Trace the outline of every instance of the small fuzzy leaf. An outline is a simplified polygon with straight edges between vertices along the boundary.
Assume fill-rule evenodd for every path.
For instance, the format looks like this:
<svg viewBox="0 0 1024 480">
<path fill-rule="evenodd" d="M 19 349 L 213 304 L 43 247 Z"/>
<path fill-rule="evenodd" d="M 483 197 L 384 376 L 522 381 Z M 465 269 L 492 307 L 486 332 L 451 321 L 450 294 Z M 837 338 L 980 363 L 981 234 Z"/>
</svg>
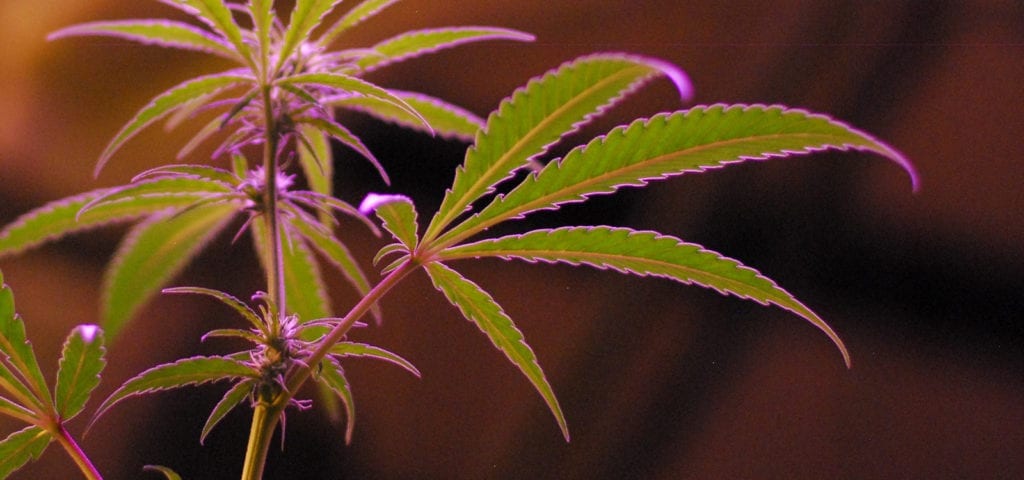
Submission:
<svg viewBox="0 0 1024 480">
<path fill-rule="evenodd" d="M 13 472 L 23 466 L 30 460 L 37 460 L 52 440 L 51 436 L 38 426 L 30 426 L 10 435 L 0 442 L 0 479 L 5 479 Z"/>
<path fill-rule="evenodd" d="M 345 438 L 346 444 L 350 444 L 354 430 L 355 414 L 355 409 L 354 400 L 350 386 L 344 374 L 342 367 L 332 358 L 329 357 L 321 361 L 319 372 L 318 380 L 332 390 L 341 400 L 344 405 L 347 417 Z"/>
<path fill-rule="evenodd" d="M 32 393 L 31 401 L 37 405 L 49 401 L 50 393 L 40 369 L 31 344 L 27 338 L 24 323 L 20 316 L 16 314 L 13 292 L 7 285 L 2 283 L 2 277 L 0 277 L 0 354 L 7 357 L 7 361 L 17 375 L 25 381 L 25 385 Z"/>
<path fill-rule="evenodd" d="M 414 250 L 418 242 L 418 234 L 417 213 L 411 199 L 402 195 L 385 195 L 369 193 L 360 206 L 360 211 L 366 213 L 375 212 L 382 221 L 385 228 L 410 251 Z"/>
<path fill-rule="evenodd" d="M 370 289 L 370 284 L 365 274 L 347 247 L 338 239 L 316 228 L 309 223 L 296 219 L 291 222 L 292 228 L 341 272 L 360 295 L 366 295 Z M 379 305 L 375 305 L 371 312 L 378 324 L 382 318 Z"/>
<path fill-rule="evenodd" d="M 117 403 L 129 397 L 165 390 L 225 380 L 253 378 L 259 378 L 259 372 L 242 362 L 225 357 L 193 357 L 150 368 L 129 380 L 109 396 L 98 409 L 91 422 L 93 423 Z"/>
<path fill-rule="evenodd" d="M 80 215 L 82 207 L 102 197 L 115 193 L 118 189 L 100 189 L 49 203 L 22 215 L 0 232 L 0 257 L 21 252 L 25 250 L 62 237 L 66 235 L 118 222 L 132 220 L 145 215 L 176 207 L 185 207 L 201 198 L 201 194 L 185 195 L 144 196 L 126 200 L 99 205 Z"/>
<path fill-rule="evenodd" d="M 318 41 L 320 47 L 326 47 L 343 32 L 371 17 L 388 6 L 397 2 L 399 0 L 365 0 L 351 9 L 344 15 L 336 21 Z"/>
<path fill-rule="evenodd" d="M 54 403 L 60 418 L 65 421 L 73 418 L 81 412 L 93 391 L 100 381 L 100 375 L 106 363 L 103 332 L 97 325 L 78 325 L 70 334 L 64 344 L 56 381 Z"/>
<path fill-rule="evenodd" d="M 330 349 L 330 354 L 341 357 L 368 357 L 383 360 L 392 363 L 401 367 L 408 371 L 417 377 L 421 377 L 419 370 L 411 363 L 400 356 L 382 348 L 366 344 L 351 342 L 339 342 Z"/>
<path fill-rule="evenodd" d="M 283 255 L 285 288 L 287 301 L 286 313 L 298 315 L 302 322 L 330 316 L 330 308 L 325 286 L 319 267 L 311 250 L 306 246 L 301 237 L 294 235 L 287 229 L 283 229 L 281 245 Z M 267 237 L 267 225 L 262 219 L 258 219 L 251 224 L 255 244 L 264 269 L 270 268 L 266 261 L 269 245 L 264 244 Z"/>
<path fill-rule="evenodd" d="M 476 142 L 468 151 L 463 165 L 457 169 L 453 185 L 444 198 L 424 237 L 430 242 L 480 197 L 492 192 L 495 185 L 505 180 L 560 139 L 602 113 L 629 93 L 661 73 L 671 76 L 682 76 L 681 72 L 656 60 L 620 54 L 596 54 L 570 62 L 519 89 L 488 117 L 486 128 L 477 134 Z"/>
<path fill-rule="evenodd" d="M 136 114 L 133 118 L 115 137 L 102 153 L 95 168 L 95 174 L 99 173 L 110 158 L 124 143 L 145 127 L 165 116 L 176 109 L 185 105 L 190 101 L 208 94 L 246 82 L 252 82 L 251 77 L 244 76 L 234 71 L 195 78 L 187 81 L 176 86 L 153 99 L 150 103 Z"/>
<path fill-rule="evenodd" d="M 145 19 L 139 20 L 105 21 L 85 23 L 62 29 L 50 34 L 47 38 L 51 40 L 75 36 L 106 36 L 122 38 L 146 44 L 211 53 L 236 61 L 242 61 L 241 57 L 223 40 L 189 24 L 174 21 Z"/>
<path fill-rule="evenodd" d="M 279 58 L 276 70 L 291 56 L 298 45 L 309 36 L 310 32 L 319 25 L 325 15 L 333 9 L 342 0 L 297 0 L 291 14 L 288 26 L 283 37 L 283 42 L 278 53 Z"/>
<path fill-rule="evenodd" d="M 352 93 L 367 96 L 390 103 L 410 114 L 424 125 L 429 126 L 425 119 L 411 106 L 403 100 L 387 90 L 373 84 L 352 76 L 336 73 L 308 73 L 285 77 L 278 81 L 278 85 L 313 85 L 344 93 Z"/>
<path fill-rule="evenodd" d="M 263 323 L 259 315 L 246 304 L 237 298 L 227 293 L 211 289 L 199 287 L 173 287 L 163 289 L 162 292 L 166 294 L 197 294 L 209 296 L 232 308 L 248 321 L 252 325 L 258 329 L 262 329 Z"/>
<path fill-rule="evenodd" d="M 445 250 L 438 256 L 444 260 L 490 256 L 575 265 L 583 264 L 603 269 L 608 268 L 624 273 L 665 278 L 689 285 L 695 284 L 763 304 L 774 304 L 802 317 L 825 333 L 839 349 L 846 364 L 850 365 L 849 355 L 842 341 L 827 323 L 791 295 L 754 269 L 695 244 L 686 243 L 677 238 L 652 232 L 610 227 L 564 227 L 552 230 L 539 230 L 523 234 L 479 241 Z"/>
<path fill-rule="evenodd" d="M 167 467 L 158 465 L 145 465 L 143 468 L 144 471 L 150 471 L 159 473 L 164 475 L 167 480 L 181 480 L 181 476 L 171 469 Z"/>
<path fill-rule="evenodd" d="M 303 142 L 298 148 L 299 162 L 310 190 L 328 196 L 333 194 L 333 161 L 331 148 L 326 133 L 312 125 L 304 124 L 298 126 L 298 131 L 308 142 Z"/>
<path fill-rule="evenodd" d="M 476 134 L 484 125 L 484 120 L 471 112 L 437 98 L 418 93 L 391 90 L 391 92 L 411 106 L 422 115 L 436 134 L 446 138 L 451 138 L 471 142 Z M 389 102 L 370 97 L 349 95 L 329 100 L 327 104 L 361 112 L 404 127 L 429 133 L 420 122 L 406 111 Z"/>
<path fill-rule="evenodd" d="M 534 40 L 534 35 L 510 29 L 489 27 L 449 27 L 447 28 L 428 29 L 407 32 L 381 42 L 371 47 L 374 53 L 366 56 L 359 60 L 356 64 L 364 71 L 371 71 L 395 63 L 426 54 L 468 43 L 487 40 L 509 40 L 530 42 Z"/>
<path fill-rule="evenodd" d="M 246 398 L 250 395 L 256 382 L 252 380 L 247 380 L 238 383 L 233 386 L 215 406 L 207 420 L 202 430 L 200 438 L 200 444 L 204 444 L 205 439 L 215 426 L 232 410 Z"/>
<path fill-rule="evenodd" d="M 910 163 L 900 154 L 867 134 L 824 116 L 778 106 L 714 105 L 668 114 L 658 115 L 648 120 L 639 120 L 626 127 L 618 127 L 605 136 L 594 139 L 587 145 L 571 151 L 563 160 L 549 163 L 539 174 L 530 176 L 505 196 L 496 198 L 484 209 L 445 235 L 444 243 L 466 237 L 507 219 L 520 217 L 531 211 L 557 208 L 560 204 L 583 201 L 590 195 L 607 194 L 625 186 L 640 187 L 650 181 L 688 173 L 697 173 L 749 160 L 759 160 L 803 154 L 829 149 L 845 150 L 852 149 L 870 151 L 891 159 L 907 170 L 916 186 L 916 176 Z"/>
<path fill-rule="evenodd" d="M 566 440 L 570 438 L 567 424 L 558 402 L 531 348 L 526 344 L 523 336 L 511 320 L 489 294 L 454 270 L 440 263 L 428 263 L 425 268 L 436 288 L 443 293 L 452 304 L 459 308 L 465 318 L 476 324 L 491 341 L 527 378 L 544 399 L 555 418 Z"/>
<path fill-rule="evenodd" d="M 110 339 L 115 339 L 123 327 L 148 300 L 173 277 L 178 274 L 203 247 L 224 228 L 238 208 L 235 204 L 216 204 L 202 206 L 176 215 L 170 212 L 154 215 L 133 228 L 122 242 L 109 265 L 104 280 L 101 317 L 103 325 Z"/>
</svg>

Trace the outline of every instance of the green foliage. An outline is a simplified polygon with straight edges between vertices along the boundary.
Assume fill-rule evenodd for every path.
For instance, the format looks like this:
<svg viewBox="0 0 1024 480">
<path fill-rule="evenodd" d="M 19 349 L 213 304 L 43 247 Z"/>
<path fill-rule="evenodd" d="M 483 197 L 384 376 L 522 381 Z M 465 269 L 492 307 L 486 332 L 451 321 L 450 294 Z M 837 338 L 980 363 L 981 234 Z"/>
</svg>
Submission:
<svg viewBox="0 0 1024 480">
<path fill-rule="evenodd" d="M 712 105 L 659 114 L 622 125 L 544 165 L 540 160 L 553 147 L 655 77 L 671 79 L 684 100 L 692 94 L 684 72 L 660 60 L 619 53 L 599 53 L 572 60 L 517 89 L 485 119 L 444 100 L 419 93 L 388 89 L 363 79 L 364 74 L 402 61 L 471 42 L 490 40 L 531 41 L 531 34 L 494 27 L 447 27 L 403 32 L 369 47 L 328 50 L 345 33 L 398 0 L 365 0 L 335 17 L 340 0 L 296 0 L 286 22 L 270 0 L 159 0 L 198 20 L 200 24 L 150 19 L 95 22 L 64 28 L 49 37 L 102 36 L 216 55 L 234 64 L 233 69 L 189 79 L 155 97 L 122 127 L 98 157 L 96 173 L 138 132 L 163 118 L 171 129 L 201 111 L 218 111 L 180 150 L 181 159 L 218 134 L 223 140 L 212 156 L 232 158 L 232 171 L 204 165 L 171 164 L 143 172 L 126 185 L 98 190 L 51 202 L 24 215 L 0 232 L 0 258 L 78 232 L 118 222 L 137 221 L 117 250 L 104 278 L 101 316 L 111 338 L 235 218 L 244 219 L 236 237 L 247 230 L 267 277 L 267 291 L 252 295 L 256 307 L 221 291 L 199 287 L 166 288 L 165 294 L 195 293 L 219 300 L 244 318 L 247 328 L 216 328 L 203 336 L 242 338 L 253 345 L 230 355 L 186 358 L 147 369 L 123 384 L 98 407 L 92 422 L 123 400 L 148 393 L 220 381 L 232 383 L 203 426 L 200 443 L 227 414 L 247 400 L 254 409 L 254 425 L 243 476 L 249 480 L 259 476 L 273 430 L 289 406 L 306 407 L 309 401 L 293 398 L 302 384 L 312 377 L 331 406 L 343 405 L 347 418 L 345 441 L 352 441 L 355 416 L 354 397 L 342 363 L 353 356 L 387 361 L 419 377 L 417 368 L 396 353 L 347 338 L 367 312 L 381 320 L 380 299 L 410 273 L 422 266 L 436 289 L 524 375 L 550 409 L 567 442 L 570 429 L 550 383 L 522 332 L 489 293 L 448 265 L 458 260 L 487 257 L 596 267 L 633 275 L 659 277 L 786 309 L 824 331 L 850 365 L 845 345 L 822 318 L 757 270 L 701 246 L 655 232 L 608 226 L 570 226 L 466 242 L 503 222 L 683 174 L 702 172 L 752 160 L 767 160 L 831 149 L 868 151 L 896 162 L 918 183 L 913 167 L 900 153 L 866 133 L 819 114 L 779 106 Z M 92 325 L 77 326 L 65 341 L 52 396 L 42 374 L 9 290 L 0 277 L 0 412 L 30 425 L 0 442 L 0 479 L 40 454 L 52 440 L 58 439 L 89 479 L 100 477 L 63 426 L 84 409 L 105 364 L 104 332 Z M 364 156 L 389 183 L 387 171 L 361 139 L 335 118 L 335 108 L 354 111 L 421 132 L 472 142 L 437 212 L 422 226 L 413 199 L 399 194 L 369 194 L 358 209 L 333 196 L 333 142 Z M 337 234 L 336 213 L 354 217 L 379 236 L 380 230 L 367 216 L 372 210 L 393 240 L 373 257 L 385 277 L 375 285 Z M 319 261 L 335 266 L 362 298 L 342 318 L 331 317 L 330 294 Z M 181 478 L 167 467 L 146 466 L 172 480 Z M 305 183 L 285 171 L 294 157 Z M 520 183 L 499 196 L 493 192 L 515 177 Z M 264 157 L 252 161 L 253 147 L 262 147 Z"/>
<path fill-rule="evenodd" d="M 167 467 L 156 465 L 147 465 L 142 468 L 146 471 L 151 471 L 159 473 L 164 475 L 167 480 L 181 480 L 181 477 L 174 471 Z"/>
<path fill-rule="evenodd" d="M 93 468 L 86 458 L 75 457 L 80 452 L 64 425 L 81 412 L 100 379 L 100 373 L 105 365 L 103 333 L 96 325 L 80 325 L 72 330 L 65 342 L 54 387 L 55 395 L 51 395 L 39 368 L 37 359 L 26 337 L 24 323 L 15 310 L 13 294 L 0 273 L 0 367 L 0 412 L 29 425 L 25 428 L 8 436 L 0 444 L 0 480 L 30 461 L 38 458 L 52 441 L 59 440 L 86 472 Z"/>
</svg>

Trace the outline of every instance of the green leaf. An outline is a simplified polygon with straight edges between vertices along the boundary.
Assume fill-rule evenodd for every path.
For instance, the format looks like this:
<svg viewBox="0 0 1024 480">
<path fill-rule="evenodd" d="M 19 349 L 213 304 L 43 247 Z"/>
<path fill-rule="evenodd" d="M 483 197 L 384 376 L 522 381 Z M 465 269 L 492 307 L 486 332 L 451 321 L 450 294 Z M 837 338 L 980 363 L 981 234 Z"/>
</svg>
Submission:
<svg viewBox="0 0 1024 480">
<path fill-rule="evenodd" d="M 250 0 L 248 3 L 250 14 L 253 21 L 253 28 L 259 49 L 259 64 L 264 72 L 268 66 L 269 60 L 269 54 L 271 43 L 271 31 L 273 27 L 274 16 L 273 5 L 273 0 Z"/>
<path fill-rule="evenodd" d="M 39 399 L 37 395 L 30 390 L 21 379 L 17 376 L 2 362 L 0 362 L 0 391 L 4 392 L 14 400 L 21 403 L 12 403 L 15 408 L 9 409 L 5 412 L 31 423 L 35 423 L 35 418 L 41 416 L 41 413 L 48 412 L 49 399 Z M 23 416 L 24 412 L 20 408 L 21 406 L 31 411 L 28 417 Z"/>
<path fill-rule="evenodd" d="M 202 430 L 200 440 L 200 444 L 204 444 L 205 439 L 215 426 L 232 410 L 246 398 L 250 395 L 256 383 L 254 380 L 247 380 L 235 384 L 224 396 L 213 409 Z"/>
<path fill-rule="evenodd" d="M 552 230 L 538 230 L 524 234 L 484 240 L 448 249 L 438 255 L 441 260 L 490 256 L 576 265 L 584 264 L 603 269 L 609 268 L 622 273 L 665 278 L 689 285 L 695 284 L 763 304 L 774 304 L 802 317 L 824 332 L 840 350 L 846 364 L 850 365 L 849 354 L 842 341 L 826 322 L 787 292 L 752 268 L 695 244 L 686 243 L 677 238 L 647 231 L 608 227 L 564 227 Z"/>
<path fill-rule="evenodd" d="M 151 368 L 130 379 L 109 396 L 99 407 L 91 422 L 93 423 L 117 403 L 129 397 L 187 386 L 199 385 L 215 381 L 250 378 L 255 379 L 259 378 L 259 372 L 242 362 L 228 357 L 191 357 Z"/>
<path fill-rule="evenodd" d="M 436 134 L 446 138 L 452 138 L 468 142 L 472 141 L 477 132 L 484 127 L 484 120 L 471 112 L 437 98 L 418 93 L 391 90 L 391 92 L 411 106 L 425 119 Z M 420 122 L 406 111 L 389 102 L 366 96 L 346 96 L 329 101 L 331 105 L 361 112 L 404 127 L 429 133 Z"/>
<path fill-rule="evenodd" d="M 7 478 L 10 474 L 24 465 L 30 460 L 35 460 L 40 456 L 52 440 L 51 436 L 38 426 L 30 426 L 10 435 L 0 442 L 0 479 Z"/>
<path fill-rule="evenodd" d="M 355 409 L 354 400 L 350 386 L 339 363 L 332 358 L 328 357 L 321 361 L 319 371 L 318 380 L 332 390 L 341 400 L 345 407 L 347 418 L 345 438 L 346 444 L 350 444 L 354 430 L 355 414 Z"/>
<path fill-rule="evenodd" d="M 231 60 L 242 62 L 242 57 L 221 39 L 191 25 L 177 21 L 144 19 L 139 20 L 105 21 L 85 23 L 62 29 L 50 34 L 47 38 L 51 40 L 75 36 L 107 36 L 127 39 L 149 45 L 199 51 L 215 54 Z"/>
<path fill-rule="evenodd" d="M 184 207 L 200 199 L 200 193 L 193 196 L 182 195 L 144 196 L 97 206 L 79 215 L 81 208 L 97 199 L 114 192 L 118 189 L 100 189 L 48 203 L 21 216 L 0 232 L 0 257 L 17 253 L 70 234 L 123 221 L 132 220 L 142 216 L 175 207 Z"/>
<path fill-rule="evenodd" d="M 352 76 L 336 73 L 306 73 L 283 78 L 278 81 L 278 85 L 315 85 L 335 90 L 367 96 L 390 103 L 410 114 L 423 124 L 428 125 L 426 121 L 416 110 L 403 100 L 387 90 L 373 84 Z"/>
<path fill-rule="evenodd" d="M 366 344 L 351 342 L 339 342 L 331 348 L 329 354 L 341 357 L 368 357 L 383 360 L 401 367 L 417 377 L 421 377 L 419 370 L 411 363 L 400 356 L 382 348 Z"/>
<path fill-rule="evenodd" d="M 697 173 L 739 162 L 810 153 L 827 149 L 872 151 L 899 163 L 915 178 L 912 167 L 902 155 L 868 135 L 824 116 L 777 106 L 714 105 L 668 114 L 658 115 L 648 120 L 639 120 L 626 127 L 618 127 L 605 136 L 594 139 L 588 145 L 571 151 L 563 160 L 550 163 L 538 174 L 530 176 L 508 194 L 494 199 L 486 208 L 446 234 L 441 243 L 453 243 L 507 219 L 516 218 L 533 211 L 556 208 L 561 204 L 584 201 L 588 195 L 607 194 L 626 186 L 640 187 L 650 181 L 688 173 Z"/>
<path fill-rule="evenodd" d="M 307 124 L 297 126 L 299 134 L 308 141 L 302 143 L 298 148 L 300 165 L 307 181 L 310 190 L 328 196 L 333 194 L 333 162 L 332 153 L 327 135 L 322 130 Z"/>
<path fill-rule="evenodd" d="M 370 285 L 365 274 L 347 247 L 338 239 L 316 228 L 312 224 L 296 219 L 291 220 L 291 227 L 343 274 L 346 279 L 356 290 L 359 294 L 364 296 L 370 291 Z M 378 324 L 382 317 L 379 305 L 375 305 L 371 312 Z"/>
<path fill-rule="evenodd" d="M 102 153 L 93 173 L 98 174 L 114 153 L 128 140 L 138 133 L 141 129 L 162 118 L 176 109 L 185 105 L 192 100 L 246 82 L 251 82 L 253 78 L 241 75 L 235 71 L 228 72 L 195 78 L 182 83 L 176 86 L 153 99 L 150 103 L 136 114 L 133 118 L 115 137 Z"/>
<path fill-rule="evenodd" d="M 425 268 L 436 288 L 445 294 L 450 303 L 459 308 L 465 318 L 476 324 L 491 341 L 529 380 L 544 399 L 555 418 L 566 440 L 570 438 L 567 424 L 557 400 L 531 348 L 526 344 L 523 336 L 511 320 L 489 294 L 457 272 L 442 264 L 437 262 L 427 264 Z"/>
<path fill-rule="evenodd" d="M 193 8 L 195 15 L 225 37 L 235 48 L 242 58 L 249 60 L 249 50 L 243 39 L 241 30 L 235 21 L 229 8 L 223 0 L 179 0 L 183 3 Z"/>
<path fill-rule="evenodd" d="M 104 280 L 101 317 L 104 328 L 111 339 L 115 339 L 123 327 L 154 294 L 185 267 L 212 238 L 224 228 L 239 206 L 232 204 L 214 204 L 199 207 L 177 214 L 169 212 L 154 215 L 132 229 L 119 247 L 108 267 Z"/>
<path fill-rule="evenodd" d="M 486 127 L 477 134 L 476 143 L 467 152 L 465 162 L 457 170 L 452 188 L 446 193 L 439 210 L 431 222 L 424 237 L 429 242 L 479 198 L 493 191 L 495 185 L 505 180 L 564 136 L 603 112 L 627 94 L 659 73 L 678 76 L 680 72 L 671 70 L 661 62 L 638 57 L 616 54 L 598 54 L 575 60 L 517 90 L 510 98 L 503 101 L 498 110 L 489 116 Z"/>
<path fill-rule="evenodd" d="M 371 163 L 379 173 L 386 184 L 390 185 L 390 179 L 382 165 L 362 141 L 342 125 L 328 118 L 309 117 L 305 118 L 296 119 L 296 122 L 302 125 L 308 125 L 327 134 L 359 153 Z"/>
<path fill-rule="evenodd" d="M 325 15 L 333 9 L 342 0 L 297 0 L 291 14 L 288 27 L 284 34 L 283 42 L 278 53 L 279 57 L 275 70 L 279 69 L 289 57 L 291 57 L 296 47 L 304 40 L 308 38 L 310 32 L 319 25 Z"/>
<path fill-rule="evenodd" d="M 32 403 L 40 406 L 50 398 L 50 393 L 40 369 L 31 344 L 27 339 L 24 322 L 16 313 L 13 293 L 7 285 L 2 283 L 2 277 L 0 277 L 0 353 L 7 357 L 8 362 L 18 376 L 25 380 L 25 385 L 32 393 Z"/>
<path fill-rule="evenodd" d="M 370 71 L 411 58 L 468 43 L 487 40 L 503 40 L 530 41 L 534 40 L 534 35 L 510 29 L 489 27 L 449 27 L 445 28 L 429 29 L 406 32 L 392 38 L 383 41 L 370 48 L 375 52 L 362 58 L 356 64 L 365 72 Z"/>
<path fill-rule="evenodd" d="M 284 277 L 287 305 L 284 310 L 289 314 L 297 314 L 302 322 L 330 316 L 330 307 L 323 279 L 313 254 L 300 237 L 292 235 L 288 229 L 283 229 L 281 244 L 284 267 Z M 266 224 L 260 218 L 250 224 L 255 244 L 264 269 L 270 268 L 267 262 L 269 245 L 266 244 L 267 234 Z"/>
<path fill-rule="evenodd" d="M 173 287 L 163 289 L 162 292 L 166 294 L 196 294 L 209 296 L 232 308 L 249 322 L 255 328 L 259 330 L 263 329 L 263 322 L 259 315 L 248 306 L 248 305 L 232 295 L 216 290 L 199 287 Z"/>
<path fill-rule="evenodd" d="M 133 201 L 147 197 L 182 196 L 196 201 L 217 196 L 227 196 L 236 192 L 231 185 L 218 180 L 211 180 L 203 178 L 192 178 L 180 176 L 138 181 L 122 187 L 110 189 L 94 200 L 83 206 L 77 215 L 82 216 L 88 213 L 92 209 L 107 204 L 122 201 Z"/>
<path fill-rule="evenodd" d="M 360 206 L 360 211 L 368 213 L 373 210 L 383 222 L 383 226 L 410 251 L 416 248 L 418 241 L 418 234 L 417 213 L 411 199 L 402 195 L 385 195 L 369 193 Z"/>
<path fill-rule="evenodd" d="M 64 344 L 56 381 L 54 403 L 60 418 L 65 421 L 72 419 L 81 412 L 94 389 L 99 384 L 101 372 L 106 364 L 103 332 L 97 325 L 78 325 L 70 334 Z"/>
<path fill-rule="evenodd" d="M 178 164 L 171 164 L 158 167 L 145 171 L 139 174 L 133 179 L 133 183 L 139 183 L 145 179 L 156 178 L 193 178 L 205 180 L 223 185 L 227 189 L 232 190 L 240 185 L 240 180 L 231 172 L 224 169 L 202 165 Z M 219 191 L 219 187 L 213 187 L 210 191 Z"/>
<path fill-rule="evenodd" d="M 369 18 L 385 8 L 397 2 L 399 0 L 366 0 L 354 7 L 336 21 L 318 41 L 319 44 L 322 48 L 327 46 L 342 33 Z"/>
<path fill-rule="evenodd" d="M 164 466 L 156 465 L 145 465 L 142 470 L 156 472 L 164 475 L 167 480 L 181 480 L 181 476 L 169 468 Z"/>
<path fill-rule="evenodd" d="M 0 396 L 0 414 L 5 414 L 11 417 L 22 421 L 29 424 L 34 424 L 38 422 L 38 414 L 27 408 L 15 402 Z"/>
</svg>

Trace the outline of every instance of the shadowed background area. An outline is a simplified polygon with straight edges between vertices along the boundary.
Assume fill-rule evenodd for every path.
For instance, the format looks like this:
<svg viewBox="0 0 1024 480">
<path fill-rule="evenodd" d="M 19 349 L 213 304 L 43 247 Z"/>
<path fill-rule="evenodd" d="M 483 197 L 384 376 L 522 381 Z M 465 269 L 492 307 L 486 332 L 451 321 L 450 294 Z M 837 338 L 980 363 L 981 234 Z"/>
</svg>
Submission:
<svg viewBox="0 0 1024 480">
<path fill-rule="evenodd" d="M 508 226 L 507 231 L 566 224 L 607 224 L 662 231 L 722 252 L 764 272 L 825 317 L 848 343 L 855 367 L 848 371 L 825 335 L 790 314 L 693 287 L 581 268 L 486 261 L 460 265 L 467 276 L 491 291 L 525 333 L 563 405 L 574 439 L 568 445 L 530 384 L 418 274 L 384 300 L 385 324 L 356 331 L 355 338 L 391 349 L 414 362 L 424 374 L 419 381 L 396 368 L 356 359 L 345 365 L 355 392 L 358 420 L 352 446 L 320 410 L 288 413 L 285 449 L 273 448 L 266 478 L 559 478 L 1024 478 L 1024 300 L 1024 201 L 1023 124 L 1024 6 L 1016 1 L 761 2 L 580 0 L 572 2 L 407 0 L 353 31 L 347 40 L 360 47 L 411 28 L 480 24 L 518 28 L 538 35 L 533 44 L 487 43 L 447 51 L 376 72 L 371 79 L 386 86 L 429 92 L 484 115 L 526 80 L 578 55 L 599 51 L 625 51 L 659 57 L 685 68 L 696 85 L 697 103 L 778 103 L 832 114 L 889 142 L 917 163 L 924 187 L 913 195 L 906 175 L 890 162 L 862 154 L 834 153 L 747 164 L 631 190 Z M 192 76 L 224 67 L 210 57 L 103 39 L 44 40 L 47 32 L 80 21 L 176 15 L 163 4 L 133 0 L 20 0 L 0 2 L 0 220 L 3 224 L 50 200 L 125 181 L 146 168 L 170 162 L 197 123 L 167 134 L 157 125 L 127 144 L 97 180 L 90 176 L 96 158 L 117 129 L 154 95 Z M 142 464 L 167 464 L 189 480 L 238 477 L 250 412 L 237 410 L 199 446 L 201 424 L 225 388 L 221 385 L 163 393 L 124 402 L 100 421 L 82 444 L 109 479 L 139 478 Z M 116 226 L 73 237 L 0 262 L 44 367 L 52 375 L 62 339 L 78 323 L 95 322 L 101 271 L 125 229 Z M 241 325 L 226 310 L 203 299 L 174 297 L 155 300 L 109 349 L 107 373 L 87 413 L 123 380 L 155 364 L 190 355 L 232 352 L 236 344 L 197 341 L 206 329 Z M 467 145 L 426 137 L 355 116 L 346 119 L 390 170 L 393 190 L 413 196 L 423 217 L 435 210 Z M 243 297 L 264 286 L 247 243 L 222 238 L 173 283 L 218 288 Z M 683 107 L 662 79 L 565 143 L 556 153 L 631 119 Z M 337 190 L 355 204 L 368 192 L 388 190 L 355 154 L 337 149 Z M 55 447 L 13 478 L 73 478 L 75 466 Z M 347 221 L 342 236 L 367 261 L 383 243 Z M 357 300 L 338 277 L 330 277 L 337 312 Z M 17 426 L 0 419 L 4 436 Z M 85 417 L 71 424 L 78 435 Z"/>
</svg>

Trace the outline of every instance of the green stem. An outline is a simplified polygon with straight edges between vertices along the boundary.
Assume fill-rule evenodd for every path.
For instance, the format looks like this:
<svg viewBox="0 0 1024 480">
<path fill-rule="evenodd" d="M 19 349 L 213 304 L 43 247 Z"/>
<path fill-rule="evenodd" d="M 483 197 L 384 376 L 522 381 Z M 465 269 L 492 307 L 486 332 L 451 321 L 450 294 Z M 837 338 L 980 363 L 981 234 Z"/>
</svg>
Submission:
<svg viewBox="0 0 1024 480">
<path fill-rule="evenodd" d="M 275 405 L 286 405 L 291 398 L 309 377 L 312 371 L 324 358 L 333 346 L 343 338 L 355 323 L 367 313 L 377 302 L 406 276 L 417 268 L 420 264 L 414 261 L 407 261 L 393 271 L 370 290 L 328 334 L 320 340 L 315 351 L 304 360 L 304 364 L 296 369 L 286 382 L 286 387 L 275 401 Z"/>
<path fill-rule="evenodd" d="M 51 429 L 51 433 L 74 461 L 86 478 L 90 480 L 102 480 L 102 476 L 95 467 L 84 452 L 67 431 L 61 423 L 55 427 Z"/>
<path fill-rule="evenodd" d="M 274 431 L 280 418 L 281 410 L 261 401 L 254 408 L 253 417 L 242 475 L 242 480 L 258 480 L 262 479 L 266 459 Z"/>
</svg>

